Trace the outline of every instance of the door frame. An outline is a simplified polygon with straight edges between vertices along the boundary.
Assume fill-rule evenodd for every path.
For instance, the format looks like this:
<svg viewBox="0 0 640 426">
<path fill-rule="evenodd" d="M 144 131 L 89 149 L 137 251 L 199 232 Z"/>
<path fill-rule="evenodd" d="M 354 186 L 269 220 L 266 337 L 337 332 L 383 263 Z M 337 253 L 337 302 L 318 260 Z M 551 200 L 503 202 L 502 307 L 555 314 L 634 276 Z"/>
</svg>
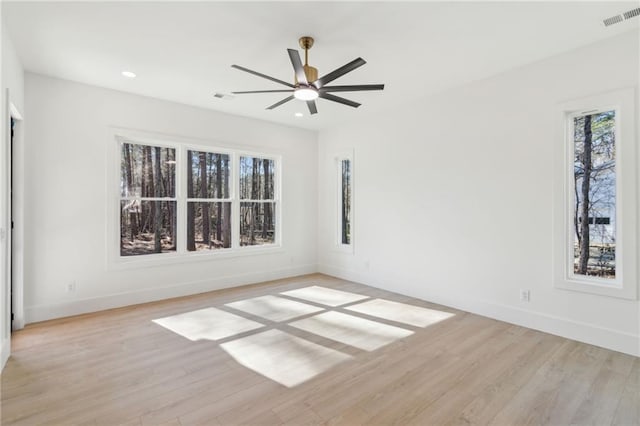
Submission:
<svg viewBox="0 0 640 426">
<path fill-rule="evenodd" d="M 12 330 L 24 325 L 24 312 L 22 272 L 22 256 L 16 259 L 16 252 L 22 253 L 22 229 L 17 233 L 18 226 L 22 227 L 22 219 L 23 214 L 22 205 L 12 205 L 12 198 L 17 197 L 22 202 L 24 172 L 21 166 L 23 162 L 23 117 L 21 113 L 11 100 L 10 92 L 7 88 L 4 94 L 4 102 L 1 119 L 4 132 L 0 136 L 0 158 L 2 173 L 0 177 L 0 208 L 2 208 L 2 222 L 0 228 L 4 234 L 0 240 L 2 256 L 0 261 L 4 269 L 0 278 L 1 307 L 0 312 L 3 317 L 0 323 L 3 327 L 0 331 L 0 369 L 4 366 L 11 353 L 11 336 Z M 12 117 L 17 123 L 12 140 L 11 134 L 11 121 Z M 11 317 L 11 304 L 14 304 L 14 321 Z M 12 162 L 15 166 L 16 174 L 12 169 Z M 12 219 L 14 223 L 13 231 L 11 225 Z M 14 247 L 18 246 L 19 250 L 14 251 Z M 13 189 L 11 187 L 13 178 Z"/>
<path fill-rule="evenodd" d="M 7 93 L 8 100 L 9 126 L 12 118 L 15 122 L 13 140 L 9 142 L 11 167 L 9 203 L 9 220 L 14 223 L 10 230 L 9 253 L 10 267 L 8 283 L 11 287 L 13 314 L 11 325 L 12 330 L 23 329 L 25 324 L 23 279 L 24 263 L 23 251 L 24 231 L 23 223 L 24 211 L 24 118 Z M 9 137 L 11 137 L 11 129 L 9 129 Z M 11 318 L 11 312 L 8 317 Z"/>
</svg>

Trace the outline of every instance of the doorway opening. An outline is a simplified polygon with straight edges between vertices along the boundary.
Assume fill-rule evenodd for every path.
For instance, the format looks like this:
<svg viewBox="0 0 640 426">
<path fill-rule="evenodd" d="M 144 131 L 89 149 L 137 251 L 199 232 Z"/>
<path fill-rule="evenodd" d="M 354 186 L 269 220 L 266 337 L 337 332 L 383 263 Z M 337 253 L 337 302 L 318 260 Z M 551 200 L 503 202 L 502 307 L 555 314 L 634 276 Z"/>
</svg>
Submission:
<svg viewBox="0 0 640 426">
<path fill-rule="evenodd" d="M 9 122 L 11 127 L 10 131 L 9 156 L 10 165 L 9 200 L 10 207 L 9 212 L 10 229 L 11 237 L 10 241 L 13 242 L 14 218 L 14 142 L 16 121 L 12 115 Z M 9 289 L 10 313 L 11 329 L 14 329 L 15 312 L 14 305 L 14 285 L 13 262 L 13 251 L 12 247 L 9 251 L 9 257 L 7 266 L 9 270 Z"/>
</svg>

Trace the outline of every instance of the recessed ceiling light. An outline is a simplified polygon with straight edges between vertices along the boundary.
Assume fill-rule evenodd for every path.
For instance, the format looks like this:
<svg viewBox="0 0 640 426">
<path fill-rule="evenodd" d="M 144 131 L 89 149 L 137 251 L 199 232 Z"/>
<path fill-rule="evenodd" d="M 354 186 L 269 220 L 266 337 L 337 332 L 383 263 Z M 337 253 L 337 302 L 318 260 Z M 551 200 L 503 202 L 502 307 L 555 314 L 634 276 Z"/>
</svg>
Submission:
<svg viewBox="0 0 640 426">
<path fill-rule="evenodd" d="M 299 112 L 297 112 L 293 115 L 295 115 L 295 117 L 303 117 L 303 113 Z"/>
<path fill-rule="evenodd" d="M 130 71 L 122 71 L 121 75 L 122 74 L 125 77 L 130 78 L 132 79 L 136 77 L 136 74 Z"/>
</svg>

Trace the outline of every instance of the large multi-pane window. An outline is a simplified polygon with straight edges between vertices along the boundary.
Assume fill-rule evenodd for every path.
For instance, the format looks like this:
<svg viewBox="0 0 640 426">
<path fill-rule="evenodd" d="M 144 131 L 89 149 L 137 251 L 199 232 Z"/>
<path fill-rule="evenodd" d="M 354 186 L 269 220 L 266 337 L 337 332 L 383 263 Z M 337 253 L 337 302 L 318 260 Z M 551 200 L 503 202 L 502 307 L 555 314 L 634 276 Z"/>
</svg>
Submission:
<svg viewBox="0 0 640 426">
<path fill-rule="evenodd" d="M 247 246 L 276 245 L 279 241 L 278 227 L 279 199 L 279 163 L 275 157 L 245 154 L 231 150 L 195 149 L 188 147 L 140 142 L 118 137 L 120 158 L 119 183 L 119 201 L 120 257 L 170 253 L 232 251 Z"/>
</svg>

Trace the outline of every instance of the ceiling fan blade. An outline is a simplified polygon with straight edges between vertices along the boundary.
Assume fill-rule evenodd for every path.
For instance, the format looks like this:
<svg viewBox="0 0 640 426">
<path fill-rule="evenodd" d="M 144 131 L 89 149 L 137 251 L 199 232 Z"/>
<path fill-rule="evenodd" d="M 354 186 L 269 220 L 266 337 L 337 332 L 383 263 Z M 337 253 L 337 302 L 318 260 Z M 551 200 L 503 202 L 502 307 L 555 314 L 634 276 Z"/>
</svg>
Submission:
<svg viewBox="0 0 640 426">
<path fill-rule="evenodd" d="M 365 91 L 384 90 L 384 84 L 371 84 L 369 85 L 354 85 L 332 86 L 326 86 L 322 87 L 321 91 L 326 92 L 340 92 L 361 91 Z"/>
<path fill-rule="evenodd" d="M 289 93 L 294 91 L 292 90 L 260 90 L 258 91 L 242 91 L 230 92 L 233 94 L 246 94 L 265 93 Z"/>
<path fill-rule="evenodd" d="M 287 49 L 289 56 L 295 72 L 298 83 L 305 85 L 305 86 L 309 84 L 307 80 L 301 60 L 298 51 L 293 49 Z"/>
<path fill-rule="evenodd" d="M 321 98 L 342 104 L 356 108 L 360 106 L 361 104 L 344 98 L 333 95 L 329 93 L 320 93 L 319 96 Z"/>
<path fill-rule="evenodd" d="M 269 80 L 274 82 L 279 83 L 292 88 L 296 87 L 292 84 L 266 75 L 234 64 L 232 67 L 240 70 Z"/>
<path fill-rule="evenodd" d="M 295 98 L 294 97 L 293 95 L 292 95 L 288 97 L 266 108 L 266 109 L 271 110 Z"/>
<path fill-rule="evenodd" d="M 323 87 L 326 84 L 338 78 L 347 73 L 352 71 L 365 64 L 367 62 L 361 58 L 357 58 L 349 63 L 335 70 L 313 82 L 314 86 L 319 89 Z"/>
<path fill-rule="evenodd" d="M 312 115 L 318 113 L 316 105 L 315 100 L 311 100 L 306 102 L 310 112 Z"/>
</svg>

